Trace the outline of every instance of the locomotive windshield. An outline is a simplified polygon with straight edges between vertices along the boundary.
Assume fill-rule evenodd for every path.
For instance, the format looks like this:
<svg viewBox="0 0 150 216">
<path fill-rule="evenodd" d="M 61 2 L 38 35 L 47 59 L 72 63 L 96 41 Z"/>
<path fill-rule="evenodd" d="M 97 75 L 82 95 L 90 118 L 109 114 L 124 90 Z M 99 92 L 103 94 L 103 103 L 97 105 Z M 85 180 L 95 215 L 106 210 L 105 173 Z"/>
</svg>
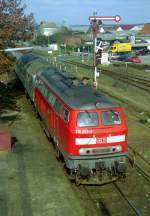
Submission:
<svg viewBox="0 0 150 216">
<path fill-rule="evenodd" d="M 102 118 L 102 124 L 105 125 L 116 125 L 121 124 L 121 120 L 119 116 L 119 113 L 115 111 L 110 110 L 108 111 L 102 112 L 101 116 Z"/>
<path fill-rule="evenodd" d="M 80 127 L 93 127 L 98 126 L 98 118 L 97 113 L 93 112 L 80 112 L 79 114 L 78 112 L 77 122 L 77 126 Z"/>
</svg>

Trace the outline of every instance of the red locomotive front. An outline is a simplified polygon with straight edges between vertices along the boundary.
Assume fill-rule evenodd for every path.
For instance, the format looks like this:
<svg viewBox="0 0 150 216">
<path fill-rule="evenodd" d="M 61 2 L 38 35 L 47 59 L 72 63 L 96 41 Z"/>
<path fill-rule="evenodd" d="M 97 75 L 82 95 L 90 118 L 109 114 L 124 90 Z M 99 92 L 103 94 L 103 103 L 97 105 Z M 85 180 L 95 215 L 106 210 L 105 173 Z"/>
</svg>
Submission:
<svg viewBox="0 0 150 216">
<path fill-rule="evenodd" d="M 91 172 L 93 173 L 96 169 L 100 170 L 103 169 L 111 175 L 113 180 L 117 177 L 122 175 L 124 176 L 126 172 L 127 141 L 127 127 L 124 115 L 121 107 L 114 107 L 116 108 L 89 110 L 76 110 L 70 111 L 69 119 L 68 120 L 70 125 L 66 133 L 68 133 L 67 137 L 68 137 L 67 143 L 65 146 L 66 156 L 66 162 L 68 166 L 71 170 L 77 170 L 81 176 L 80 182 L 82 177 L 89 176 Z M 103 182 L 108 180 L 100 180 Z"/>
<path fill-rule="evenodd" d="M 81 155 L 94 155 L 113 154 L 122 152 L 126 152 L 127 144 L 127 128 L 125 119 L 121 108 L 120 107 L 113 109 L 103 109 L 78 111 L 74 111 L 70 112 L 70 118 L 69 116 L 70 126 L 70 130 L 71 130 L 68 142 L 67 154 L 76 156 Z"/>
</svg>

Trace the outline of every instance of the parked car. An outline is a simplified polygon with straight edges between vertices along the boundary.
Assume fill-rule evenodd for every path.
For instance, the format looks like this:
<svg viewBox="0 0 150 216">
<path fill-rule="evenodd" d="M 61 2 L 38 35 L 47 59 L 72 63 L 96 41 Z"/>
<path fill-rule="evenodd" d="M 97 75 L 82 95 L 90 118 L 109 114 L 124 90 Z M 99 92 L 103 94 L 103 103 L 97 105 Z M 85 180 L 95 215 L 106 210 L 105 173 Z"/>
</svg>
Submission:
<svg viewBox="0 0 150 216">
<path fill-rule="evenodd" d="M 120 53 L 113 52 L 115 53 L 110 53 L 109 56 L 109 60 L 120 60 L 118 59 L 122 56 L 121 55 Z"/>
<path fill-rule="evenodd" d="M 137 55 L 144 55 L 148 54 L 148 49 L 144 48 L 146 49 L 138 50 L 134 53 Z"/>
<path fill-rule="evenodd" d="M 117 60 L 120 61 L 128 62 L 137 63 L 141 63 L 141 59 L 137 56 L 136 56 L 129 54 L 125 53 L 123 54 L 120 56 L 119 56 Z"/>
<path fill-rule="evenodd" d="M 124 62 L 128 61 L 129 55 L 130 54 L 124 53 L 123 54 L 119 56 L 118 61 L 126 61 Z"/>
<path fill-rule="evenodd" d="M 132 57 L 128 57 L 128 61 L 134 63 L 141 63 L 141 59 L 137 56 L 130 56 Z"/>
<path fill-rule="evenodd" d="M 114 60 L 128 62 L 137 63 L 141 63 L 141 59 L 137 56 L 133 54 L 129 53 L 111 53 L 110 58 L 110 60 Z"/>
</svg>

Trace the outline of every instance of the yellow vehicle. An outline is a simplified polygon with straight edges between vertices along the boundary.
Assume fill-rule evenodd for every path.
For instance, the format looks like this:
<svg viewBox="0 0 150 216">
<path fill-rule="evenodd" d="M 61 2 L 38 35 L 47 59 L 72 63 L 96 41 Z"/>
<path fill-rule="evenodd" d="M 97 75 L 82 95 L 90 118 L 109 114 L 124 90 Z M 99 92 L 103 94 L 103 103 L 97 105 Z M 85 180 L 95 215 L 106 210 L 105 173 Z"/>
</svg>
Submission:
<svg viewBox="0 0 150 216">
<path fill-rule="evenodd" d="M 131 43 L 114 43 L 112 47 L 112 52 L 131 52 L 132 48 L 132 47 Z"/>
</svg>

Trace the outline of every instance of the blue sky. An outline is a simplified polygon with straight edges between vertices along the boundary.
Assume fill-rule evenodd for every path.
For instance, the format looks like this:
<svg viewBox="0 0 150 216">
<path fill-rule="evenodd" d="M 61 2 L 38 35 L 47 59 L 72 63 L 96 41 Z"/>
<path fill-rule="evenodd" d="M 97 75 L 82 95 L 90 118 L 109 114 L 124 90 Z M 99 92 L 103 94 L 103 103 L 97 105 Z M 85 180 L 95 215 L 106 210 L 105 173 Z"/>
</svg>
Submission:
<svg viewBox="0 0 150 216">
<path fill-rule="evenodd" d="M 120 23 L 137 23 L 150 22 L 150 0 L 71 0 L 23 0 L 27 7 L 27 13 L 33 12 L 36 20 L 38 23 L 42 20 L 53 21 L 61 24 L 64 20 L 68 24 L 89 24 L 88 17 L 93 14 L 94 11 L 96 11 L 98 15 L 109 16 L 120 15 L 122 19 Z"/>
</svg>

